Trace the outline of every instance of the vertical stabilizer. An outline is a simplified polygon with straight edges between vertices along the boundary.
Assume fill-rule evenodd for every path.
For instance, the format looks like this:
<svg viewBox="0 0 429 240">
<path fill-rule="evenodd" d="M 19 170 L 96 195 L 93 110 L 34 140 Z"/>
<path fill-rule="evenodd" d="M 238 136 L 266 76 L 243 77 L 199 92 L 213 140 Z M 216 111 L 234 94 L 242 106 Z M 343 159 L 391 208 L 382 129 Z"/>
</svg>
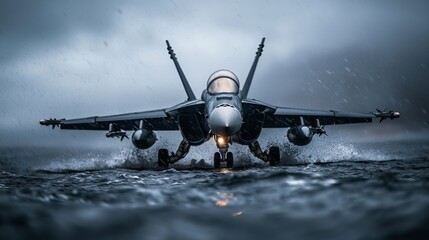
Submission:
<svg viewBox="0 0 429 240">
<path fill-rule="evenodd" d="M 166 40 L 167 48 L 169 54 L 174 63 L 180 78 L 185 89 L 186 93 L 188 97 L 188 101 L 196 100 L 196 98 L 180 66 L 177 60 L 176 55 L 174 52 L 174 51 L 170 45 L 168 40 Z"/>
<path fill-rule="evenodd" d="M 256 55 L 253 63 L 248 75 L 246 79 L 246 81 L 241 92 L 242 99 L 246 99 L 250 88 L 253 77 L 256 69 L 259 58 L 261 56 L 263 49 L 264 45 L 265 37 L 263 37 L 261 42 L 256 53 Z"/>
</svg>

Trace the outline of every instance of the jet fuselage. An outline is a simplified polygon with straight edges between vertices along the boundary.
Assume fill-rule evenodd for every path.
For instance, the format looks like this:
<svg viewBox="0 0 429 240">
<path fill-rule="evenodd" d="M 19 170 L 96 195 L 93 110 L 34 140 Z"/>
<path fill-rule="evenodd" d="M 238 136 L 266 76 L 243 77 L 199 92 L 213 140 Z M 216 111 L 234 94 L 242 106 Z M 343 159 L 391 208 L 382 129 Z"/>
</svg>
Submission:
<svg viewBox="0 0 429 240">
<path fill-rule="evenodd" d="M 208 93 L 206 89 L 202 95 L 202 100 L 205 101 L 206 107 L 206 112 L 207 122 L 210 129 L 212 133 L 225 137 L 232 136 L 239 132 L 241 128 L 243 120 L 242 114 L 242 110 L 241 99 L 240 94 L 227 93 L 213 94 Z"/>
</svg>

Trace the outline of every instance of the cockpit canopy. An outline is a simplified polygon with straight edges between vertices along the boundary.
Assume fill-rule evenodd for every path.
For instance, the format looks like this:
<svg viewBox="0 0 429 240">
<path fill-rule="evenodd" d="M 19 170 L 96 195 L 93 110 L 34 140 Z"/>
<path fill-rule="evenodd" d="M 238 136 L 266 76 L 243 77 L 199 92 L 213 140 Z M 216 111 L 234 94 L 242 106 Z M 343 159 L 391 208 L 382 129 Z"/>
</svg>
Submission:
<svg viewBox="0 0 429 240">
<path fill-rule="evenodd" d="M 228 70 L 219 70 L 215 72 L 214 72 L 209 78 L 207 82 L 207 89 L 208 93 L 212 94 L 225 93 L 238 93 L 239 89 L 239 81 L 237 76 L 232 72 Z"/>
</svg>

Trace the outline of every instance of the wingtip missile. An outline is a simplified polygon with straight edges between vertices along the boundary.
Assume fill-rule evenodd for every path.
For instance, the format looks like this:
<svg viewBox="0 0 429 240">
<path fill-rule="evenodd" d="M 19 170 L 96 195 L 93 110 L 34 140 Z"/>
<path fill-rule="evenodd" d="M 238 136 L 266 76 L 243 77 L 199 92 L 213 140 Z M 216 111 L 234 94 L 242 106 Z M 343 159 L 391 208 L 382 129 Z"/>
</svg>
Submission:
<svg viewBox="0 0 429 240">
<path fill-rule="evenodd" d="M 382 111 L 378 109 L 375 110 L 378 112 L 373 112 L 373 113 L 376 118 L 380 118 L 379 123 L 380 123 L 385 120 L 389 118 L 389 119 L 394 120 L 392 119 L 398 118 L 400 117 L 400 113 L 396 111 L 387 111 L 386 109 Z"/>
<path fill-rule="evenodd" d="M 52 129 L 56 128 L 54 127 L 59 127 L 61 126 L 61 122 L 66 119 L 58 119 L 58 120 L 55 118 L 53 118 L 48 119 L 43 119 L 39 121 L 40 125 L 47 126 L 52 126 Z"/>
</svg>

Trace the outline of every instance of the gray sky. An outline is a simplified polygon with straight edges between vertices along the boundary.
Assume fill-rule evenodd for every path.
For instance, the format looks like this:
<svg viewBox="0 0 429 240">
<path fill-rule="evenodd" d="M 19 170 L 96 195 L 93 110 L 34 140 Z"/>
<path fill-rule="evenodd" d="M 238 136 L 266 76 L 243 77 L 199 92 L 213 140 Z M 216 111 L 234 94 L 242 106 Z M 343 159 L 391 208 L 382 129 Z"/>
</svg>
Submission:
<svg viewBox="0 0 429 240">
<path fill-rule="evenodd" d="M 429 1 L 170 1 L 12 1 L 0 1 L 0 145 L 54 142 L 59 140 L 76 141 L 82 135 L 94 139 L 104 139 L 104 134 L 53 131 L 37 124 L 42 117 L 72 118 L 147 110 L 171 106 L 187 98 L 166 49 L 165 39 L 170 41 L 196 95 L 200 95 L 210 74 L 222 68 L 233 70 L 243 83 L 261 38 L 266 37 L 266 44 L 249 96 L 278 106 L 330 109 L 366 112 L 381 108 L 395 109 L 402 113 L 401 119 L 381 125 L 375 124 L 350 128 L 393 133 L 418 133 L 427 130 L 429 121 Z"/>
</svg>

